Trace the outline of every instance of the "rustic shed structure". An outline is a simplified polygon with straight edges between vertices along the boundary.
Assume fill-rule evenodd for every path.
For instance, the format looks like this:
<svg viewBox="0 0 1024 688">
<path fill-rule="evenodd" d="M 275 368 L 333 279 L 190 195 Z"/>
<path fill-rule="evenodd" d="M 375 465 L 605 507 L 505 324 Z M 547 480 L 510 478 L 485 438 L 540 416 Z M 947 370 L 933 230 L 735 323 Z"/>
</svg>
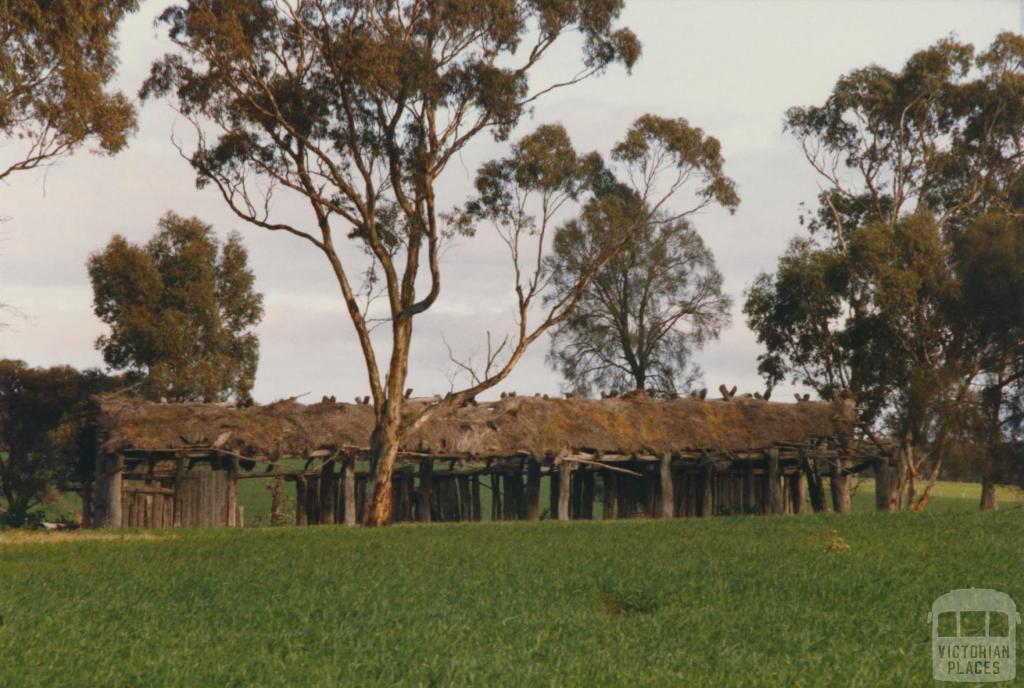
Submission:
<svg viewBox="0 0 1024 688">
<path fill-rule="evenodd" d="M 490 502 L 490 520 L 536 520 L 544 514 L 558 519 L 700 516 L 743 513 L 798 513 L 807 509 L 826 510 L 826 480 L 837 512 L 849 510 L 848 476 L 881 460 L 852 446 L 855 410 L 850 401 L 781 403 L 746 397 L 718 400 L 683 399 L 663 400 L 640 396 L 599 400 L 516 397 L 437 413 L 404 441 L 392 483 L 394 521 L 483 521 L 482 504 Z M 374 414 L 371 406 L 328 402 L 305 405 L 292 400 L 245 408 L 212 404 L 161 404 L 114 396 L 96 398 L 92 427 L 98 449 L 94 486 L 86 490 L 88 522 L 99 527 L 242 526 L 243 516 L 236 500 L 239 479 L 277 479 L 295 482 L 295 524 L 359 523 L 371 480 L 366 460 Z M 411 419 L 433 401 L 413 399 L 406 408 Z"/>
</svg>

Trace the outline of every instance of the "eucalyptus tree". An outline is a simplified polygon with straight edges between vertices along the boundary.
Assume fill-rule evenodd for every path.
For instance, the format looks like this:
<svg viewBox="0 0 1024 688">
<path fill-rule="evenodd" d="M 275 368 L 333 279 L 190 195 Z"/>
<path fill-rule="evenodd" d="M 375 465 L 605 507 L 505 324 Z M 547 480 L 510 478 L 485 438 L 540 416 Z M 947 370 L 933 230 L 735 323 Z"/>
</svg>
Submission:
<svg viewBox="0 0 1024 688">
<path fill-rule="evenodd" d="M 942 306 L 945 322 L 927 321 L 901 309 L 915 300 L 885 300 L 884 293 L 905 294 L 894 279 L 926 280 L 914 270 L 952 269 L 953 243 L 982 213 L 1013 212 L 1012 190 L 1021 173 L 1024 125 L 1024 38 L 1002 33 L 986 51 L 976 54 L 973 46 L 947 39 L 914 54 L 898 72 L 871 65 L 840 77 L 825 104 L 788 110 L 785 127 L 796 137 L 821 183 L 817 207 L 805 218 L 810 235 L 794 240 L 775 273 L 759 275 L 748 292 L 745 313 L 767 352 L 760 358 L 760 370 L 769 380 L 794 379 L 815 388 L 825 399 L 847 387 L 862 401 L 862 421 L 869 430 L 885 419 L 900 440 L 899 464 L 889 504 L 913 506 L 917 474 L 928 454 L 921 445 L 934 437 L 939 415 L 962 395 L 980 370 L 957 308 Z M 884 255 L 865 248 L 883 249 L 888 241 L 889 257 L 900 259 L 891 271 L 869 258 Z M 931 441 L 932 448 L 941 450 L 942 442 Z"/>
<path fill-rule="evenodd" d="M 94 312 L 111 330 L 97 339 L 96 346 L 111 369 L 127 371 L 140 381 L 140 389 L 147 397 L 177 401 L 223 401 L 230 398 L 249 403 L 259 357 L 259 341 L 252 330 L 263 317 L 262 295 L 255 291 L 253 274 L 248 265 L 248 254 L 239 234 L 232 232 L 224 242 L 219 241 L 211 226 L 199 220 L 168 213 L 159 221 L 157 233 L 143 246 L 132 244 L 120 235 L 114 236 L 103 250 L 90 256 L 87 266 L 93 289 Z"/>
<path fill-rule="evenodd" d="M 97 370 L 79 371 L 66 365 L 34 369 L 21 360 L 1 359 L 0 364 L 0 524 L 19 525 L 29 518 L 34 510 L 62 490 L 82 482 L 89 466 L 83 465 L 87 452 L 81 452 L 79 447 L 86 416 L 85 410 L 92 395 L 117 390 L 132 381 L 126 378 L 108 376 Z"/>
<path fill-rule="evenodd" d="M 505 142 L 526 112 L 547 94 L 599 74 L 617 63 L 631 69 L 640 54 L 640 43 L 631 31 L 617 26 L 622 0 L 443 1 L 195 0 L 168 8 L 161 17 L 177 50 L 155 63 L 141 95 L 168 97 L 195 126 L 195 147 L 183 152 L 196 171 L 198 184 L 214 186 L 230 209 L 252 226 L 293 235 L 319 250 L 331 268 L 363 355 L 376 418 L 369 454 L 377 483 L 367 505 L 367 523 L 386 524 L 390 515 L 390 480 L 401 437 L 440 409 L 463 403 L 507 377 L 527 346 L 572 309 L 575 293 L 530 324 L 523 317 L 498 366 L 415 417 L 406 417 L 403 400 L 414 320 L 434 306 L 442 290 L 441 245 L 456 232 L 469 233 L 483 215 L 443 209 L 435 188 L 451 160 L 481 135 Z M 580 69 L 562 79 L 538 84 L 532 77 L 538 65 L 567 33 L 580 52 Z M 622 165 L 640 166 L 659 150 L 676 170 L 688 165 L 681 155 L 638 132 L 640 147 L 620 156 Z M 575 203 L 584 184 L 562 177 L 533 179 L 534 199 L 566 195 Z M 372 338 L 365 304 L 381 292 L 390 333 L 379 349 Z M 279 194 L 298 196 L 308 209 L 306 220 L 292 221 L 273 211 Z M 528 313 L 536 302 L 536 291 L 519 279 L 514 287 L 517 312 Z M 501 224 L 513 243 L 551 220 L 543 206 L 531 227 Z M 341 250 L 345 241 L 356 251 Z"/>
<path fill-rule="evenodd" d="M 972 443 L 980 449 L 974 468 L 980 475 L 983 488 L 981 502 L 982 509 L 993 509 L 996 505 L 996 483 L 1024 485 L 1024 464 L 1020 456 L 1024 431 L 1024 223 L 1019 214 L 991 213 L 980 218 L 957 237 L 953 265 L 961 277 L 961 304 L 976 352 L 980 373 L 975 383 L 978 414 Z"/>
<path fill-rule="evenodd" d="M 122 93 L 109 88 L 118 66 L 116 31 L 123 17 L 137 9 L 139 0 L 3 0 L 0 4 L 0 39 L 4 48 L 0 53 L 0 136 L 7 140 L 14 151 L 13 157 L 0 161 L 0 181 L 14 173 L 45 165 L 85 144 L 92 144 L 98 152 L 113 154 L 122 149 L 135 126 L 135 108 Z"/>
<path fill-rule="evenodd" d="M 728 324 L 731 299 L 722 290 L 722 275 L 716 267 L 713 254 L 690 223 L 685 218 L 663 221 L 656 217 L 637 228 L 634 238 L 591 282 L 573 313 L 552 334 L 548 360 L 560 371 L 570 389 L 587 394 L 595 387 L 644 390 L 659 394 L 674 395 L 698 382 L 701 370 L 692 363 L 692 352 L 717 335 Z M 557 231 L 548 266 L 553 282 L 552 298 L 573 287 L 587 268 L 621 238 L 623 223 L 608 224 L 600 213 L 586 212 Z M 732 197 L 722 199 L 731 208 L 736 203 Z"/>
</svg>

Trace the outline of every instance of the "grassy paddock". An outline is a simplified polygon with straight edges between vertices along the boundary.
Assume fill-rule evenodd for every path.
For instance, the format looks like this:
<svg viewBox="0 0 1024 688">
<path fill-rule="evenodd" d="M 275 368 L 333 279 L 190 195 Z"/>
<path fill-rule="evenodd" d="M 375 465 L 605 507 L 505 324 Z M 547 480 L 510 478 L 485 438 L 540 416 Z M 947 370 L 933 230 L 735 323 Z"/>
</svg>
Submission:
<svg viewBox="0 0 1024 688">
<path fill-rule="evenodd" d="M 1024 604 L 1024 579 L 1020 576 L 1024 512 L 1011 508 L 994 513 L 863 514 L 603 522 L 398 526 L 378 531 L 335 527 L 174 532 L 98 539 L 0 538 L 0 686 L 456 685 L 861 685 L 931 685 L 927 612 L 933 598 L 951 589 L 970 586 L 999 588 Z"/>
</svg>

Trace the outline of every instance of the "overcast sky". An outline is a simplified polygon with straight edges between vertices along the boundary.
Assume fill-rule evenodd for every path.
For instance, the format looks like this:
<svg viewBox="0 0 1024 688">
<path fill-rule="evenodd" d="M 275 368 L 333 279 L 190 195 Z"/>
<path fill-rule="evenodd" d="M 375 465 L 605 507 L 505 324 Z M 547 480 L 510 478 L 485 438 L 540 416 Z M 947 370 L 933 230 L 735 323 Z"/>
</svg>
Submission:
<svg viewBox="0 0 1024 688">
<path fill-rule="evenodd" d="M 737 384 L 743 392 L 761 388 L 755 366 L 759 348 L 740 311 L 743 292 L 759 271 L 770 270 L 797 228 L 798 203 L 813 200 L 817 186 L 795 142 L 782 132 L 782 115 L 789 106 L 822 103 L 838 75 L 873 62 L 896 70 L 910 54 L 951 33 L 982 48 L 1003 30 L 1020 30 L 1021 15 L 1018 0 L 908 1 L 751 1 L 627 0 L 624 21 L 643 41 L 643 56 L 629 77 L 621 69 L 543 100 L 517 133 L 526 133 L 542 123 L 562 122 L 579 150 L 607 151 L 637 116 L 646 113 L 685 118 L 721 140 L 728 174 L 737 182 L 742 203 L 735 216 L 714 209 L 697 216 L 694 223 L 713 250 L 735 304 L 732 326 L 698 355 L 709 387 Z M 178 157 L 169 139 L 187 129 L 164 102 L 150 102 L 140 109 L 140 128 L 129 149 L 115 158 L 96 157 L 84 151 L 44 172 L 22 173 L 0 189 L 0 214 L 9 219 L 0 228 L 0 300 L 18 308 L 23 315 L 0 332 L 0 357 L 20 358 L 35 366 L 68 363 L 81 367 L 103 365 L 93 342 L 105 329 L 93 315 L 85 259 L 116 233 L 144 242 L 166 210 L 200 217 L 221 232 L 243 230 L 260 291 L 265 294 L 266 316 L 259 328 L 261 359 L 254 392 L 260 402 L 300 393 L 337 395 L 340 401 L 369 390 L 360 353 L 324 257 L 295 239 L 243 226 L 211 191 L 197 191 L 190 167 Z M 419 395 L 448 390 L 451 368 L 442 336 L 464 356 L 483 346 L 485 330 L 507 331 L 511 305 L 506 257 L 493 234 L 481 232 L 476 239 L 462 241 L 445 254 L 445 283 L 440 301 L 416 326 L 409 381 Z M 134 96 L 153 59 L 168 47 L 152 22 L 168 0 L 150 0 L 122 28 L 121 88 Z M 452 164 L 442 182 L 443 207 L 465 200 L 476 166 L 506 150 L 485 139 Z M 546 340 L 529 352 L 503 388 L 525 393 L 558 391 L 560 379 L 545 366 Z M 535 83 L 543 83 L 572 69 L 568 48 L 544 63 Z M 281 209 L 301 220 L 300 207 Z"/>
</svg>

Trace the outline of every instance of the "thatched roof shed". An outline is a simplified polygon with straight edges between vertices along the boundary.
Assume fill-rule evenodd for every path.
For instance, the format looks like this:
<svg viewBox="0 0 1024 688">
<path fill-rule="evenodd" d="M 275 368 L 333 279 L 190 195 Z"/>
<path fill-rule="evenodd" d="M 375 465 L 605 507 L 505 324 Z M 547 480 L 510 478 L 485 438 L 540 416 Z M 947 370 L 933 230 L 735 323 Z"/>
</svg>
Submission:
<svg viewBox="0 0 1024 688">
<path fill-rule="evenodd" d="M 660 400 L 638 396 L 602 400 L 520 397 L 441 412 L 404 440 L 402 450 L 409 453 L 491 458 L 530 454 L 537 457 L 569 451 L 627 454 L 688 451 L 735 452 L 850 438 L 856 416 L 852 402 L 823 403 L 819 402 L 781 403 L 746 398 L 718 401 L 690 399 Z M 179 451 L 192 448 L 215 447 L 248 456 L 270 459 L 305 456 L 318 450 L 366 449 L 373 425 L 373 407 L 340 403 L 301 404 L 291 400 L 247 408 L 210 404 L 161 404 L 114 396 L 97 398 L 96 427 L 102 453 Z M 411 402 L 406 406 L 410 420 L 430 402 Z"/>
</svg>

